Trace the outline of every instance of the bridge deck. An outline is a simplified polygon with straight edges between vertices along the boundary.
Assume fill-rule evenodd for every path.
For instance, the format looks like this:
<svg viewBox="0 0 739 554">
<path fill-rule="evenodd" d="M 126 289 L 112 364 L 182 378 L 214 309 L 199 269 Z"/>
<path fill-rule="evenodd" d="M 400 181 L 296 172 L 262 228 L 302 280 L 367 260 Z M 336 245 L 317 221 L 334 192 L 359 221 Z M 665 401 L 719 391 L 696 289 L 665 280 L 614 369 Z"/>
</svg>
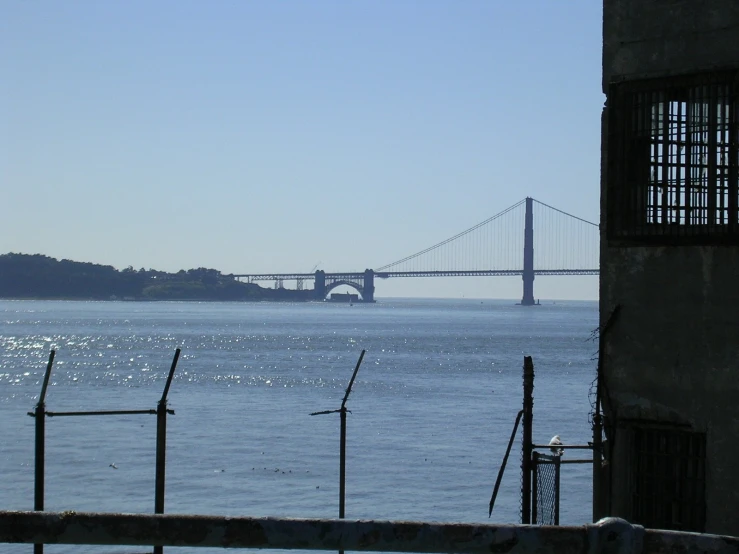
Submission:
<svg viewBox="0 0 739 554">
<path fill-rule="evenodd" d="M 412 271 L 378 272 L 374 273 L 374 277 L 383 279 L 392 278 L 439 277 L 484 276 L 519 276 L 523 274 L 523 270 L 502 270 L 491 269 L 485 270 L 437 271 Z M 263 274 L 234 274 L 233 277 L 240 279 L 247 279 L 251 281 L 299 280 L 314 279 L 315 273 L 265 273 Z M 534 271 L 534 275 L 599 275 L 599 269 L 543 269 Z M 342 272 L 330 273 L 325 273 L 326 279 L 361 280 L 365 277 L 365 272 Z"/>
</svg>

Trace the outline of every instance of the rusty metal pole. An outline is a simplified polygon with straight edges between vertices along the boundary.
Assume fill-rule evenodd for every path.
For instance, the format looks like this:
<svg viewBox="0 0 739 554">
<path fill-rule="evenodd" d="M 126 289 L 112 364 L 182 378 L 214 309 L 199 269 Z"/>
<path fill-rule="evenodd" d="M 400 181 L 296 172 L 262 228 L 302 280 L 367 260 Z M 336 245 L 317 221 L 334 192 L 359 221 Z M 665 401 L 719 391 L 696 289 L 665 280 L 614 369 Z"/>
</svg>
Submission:
<svg viewBox="0 0 739 554">
<path fill-rule="evenodd" d="M 533 399 L 534 377 L 534 369 L 532 357 L 525 355 L 523 369 L 523 409 L 524 413 L 523 418 L 523 426 L 522 479 L 521 524 L 531 524 L 531 494 L 532 462 L 533 442 L 532 438 L 533 416 Z"/>
<path fill-rule="evenodd" d="M 602 517 L 602 450 L 603 446 L 602 441 L 602 417 L 600 413 L 599 401 L 596 399 L 596 410 L 593 417 L 592 472 L 593 491 L 592 496 L 592 511 L 593 523 Z"/>
<path fill-rule="evenodd" d="M 156 460 L 155 479 L 155 514 L 164 514 L 165 487 L 166 459 L 166 434 L 167 412 L 167 396 L 181 351 L 178 347 L 175 352 L 162 396 L 157 406 Z M 155 546 L 153 550 L 153 554 L 163 554 L 163 546 Z"/>
<path fill-rule="evenodd" d="M 34 492 L 34 511 L 44 511 L 44 489 L 45 459 L 45 419 L 46 415 L 45 404 L 45 397 L 49 381 L 55 355 L 55 350 L 51 350 L 47 364 L 38 403 L 35 408 L 34 414 L 35 420 L 35 459 Z M 43 554 L 43 544 L 34 544 L 34 554 Z"/>
</svg>

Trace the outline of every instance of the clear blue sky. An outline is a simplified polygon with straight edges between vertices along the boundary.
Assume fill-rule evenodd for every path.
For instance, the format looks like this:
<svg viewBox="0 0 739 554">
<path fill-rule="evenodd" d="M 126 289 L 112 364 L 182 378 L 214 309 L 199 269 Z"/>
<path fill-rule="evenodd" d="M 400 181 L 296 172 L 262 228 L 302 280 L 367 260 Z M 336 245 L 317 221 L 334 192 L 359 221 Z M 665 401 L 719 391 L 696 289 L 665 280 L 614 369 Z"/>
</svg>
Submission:
<svg viewBox="0 0 739 554">
<path fill-rule="evenodd" d="M 230 272 L 308 271 L 318 263 L 326 271 L 348 271 L 380 266 L 434 244 L 489 217 L 528 195 L 592 221 L 598 221 L 601 90 L 601 2 L 593 0 L 196 1 L 3 1 L 0 14 L 0 252 L 38 253 L 81 261 L 173 271 L 204 266 Z M 376 296 L 521 297 L 519 278 L 420 280 L 379 281 Z M 544 298 L 597 298 L 597 278 L 537 278 L 537 296 Z"/>
</svg>

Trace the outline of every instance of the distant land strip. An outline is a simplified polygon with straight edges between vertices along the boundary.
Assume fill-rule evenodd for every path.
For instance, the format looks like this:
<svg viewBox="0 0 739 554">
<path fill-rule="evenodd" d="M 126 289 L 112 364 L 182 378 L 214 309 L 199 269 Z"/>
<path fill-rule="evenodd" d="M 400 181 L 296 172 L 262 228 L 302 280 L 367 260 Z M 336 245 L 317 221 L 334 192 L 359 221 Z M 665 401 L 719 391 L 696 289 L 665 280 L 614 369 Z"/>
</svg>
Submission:
<svg viewBox="0 0 739 554">
<path fill-rule="evenodd" d="M 178 300 L 211 301 L 306 301 L 314 299 L 313 290 L 294 290 L 282 288 L 263 288 L 256 284 L 239 282 L 233 275 L 223 275 L 219 270 L 203 268 L 184 270 L 174 273 L 143 269 L 137 270 L 130 266 L 120 271 L 111 266 L 57 259 L 40 254 L 9 253 L 0 255 L 0 298 L 11 299 L 102 300 Z"/>
</svg>

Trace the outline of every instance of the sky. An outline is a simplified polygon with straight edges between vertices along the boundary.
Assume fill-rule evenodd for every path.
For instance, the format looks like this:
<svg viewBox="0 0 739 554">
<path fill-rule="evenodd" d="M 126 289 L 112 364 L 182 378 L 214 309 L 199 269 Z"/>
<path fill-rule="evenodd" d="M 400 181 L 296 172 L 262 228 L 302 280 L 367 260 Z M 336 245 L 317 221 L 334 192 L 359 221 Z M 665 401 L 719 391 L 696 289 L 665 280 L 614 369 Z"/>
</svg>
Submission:
<svg viewBox="0 0 739 554">
<path fill-rule="evenodd" d="M 0 250 L 110 265 L 171 271 L 207 266 L 228 273 L 309 272 L 317 265 L 328 272 L 361 270 L 383 266 L 453 236 L 528 196 L 592 221 L 599 221 L 602 5 L 598 0 L 310 0 L 250 1 L 130 0 L 126 2 L 2 0 L 0 15 Z M 378 280 L 375 296 L 521 298 L 521 277 Z M 597 299 L 598 277 L 538 277 L 535 296 L 554 299 Z"/>
</svg>

